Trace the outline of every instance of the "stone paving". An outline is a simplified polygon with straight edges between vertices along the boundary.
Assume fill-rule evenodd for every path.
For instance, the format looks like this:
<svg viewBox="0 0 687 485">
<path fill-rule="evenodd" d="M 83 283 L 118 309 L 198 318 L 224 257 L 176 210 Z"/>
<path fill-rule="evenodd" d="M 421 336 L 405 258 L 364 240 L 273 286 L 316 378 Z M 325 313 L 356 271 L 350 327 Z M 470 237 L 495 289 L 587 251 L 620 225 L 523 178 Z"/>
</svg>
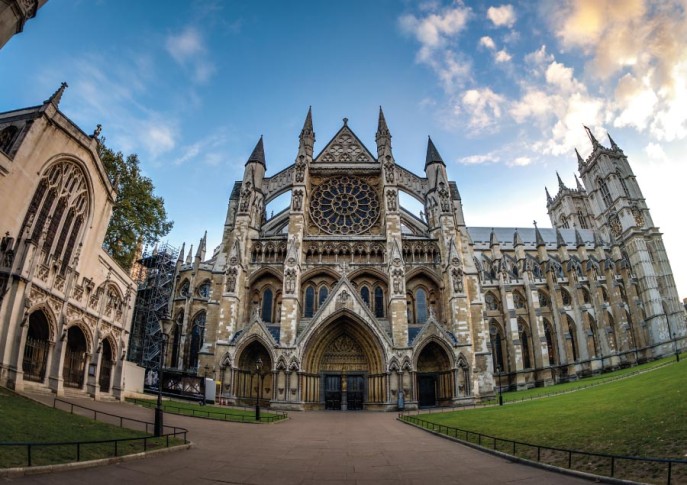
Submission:
<svg viewBox="0 0 687 485">
<path fill-rule="evenodd" d="M 590 483 L 585 480 L 515 463 L 441 438 L 397 421 L 395 413 L 351 412 L 293 412 L 287 421 L 266 425 L 228 423 L 165 414 L 165 424 L 188 428 L 193 446 L 190 450 L 168 453 L 148 458 L 99 467 L 28 476 L 6 481 L 41 484 L 121 484 L 125 483 L 206 484 L 271 484 L 436 484 L 443 483 L 489 484 L 506 483 L 531 484 L 563 484 Z M 101 402 L 83 399 L 71 399 L 82 405 L 112 413 L 140 419 L 153 419 L 153 411 L 128 404 Z M 51 396 L 32 396 L 52 401 Z"/>
</svg>

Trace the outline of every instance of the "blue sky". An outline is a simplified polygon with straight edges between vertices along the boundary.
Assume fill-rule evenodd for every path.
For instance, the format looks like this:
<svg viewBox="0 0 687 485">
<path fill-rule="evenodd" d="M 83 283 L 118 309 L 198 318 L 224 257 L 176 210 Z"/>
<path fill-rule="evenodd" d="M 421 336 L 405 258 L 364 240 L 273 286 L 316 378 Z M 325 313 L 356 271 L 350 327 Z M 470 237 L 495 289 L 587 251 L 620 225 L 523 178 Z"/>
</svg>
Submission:
<svg viewBox="0 0 687 485">
<path fill-rule="evenodd" d="M 344 118 L 373 153 L 378 107 L 383 105 L 397 163 L 422 174 L 427 135 L 431 135 L 461 193 L 468 226 L 532 227 L 532 220 L 549 227 L 543 187 L 555 194 L 557 170 L 568 186 L 574 186 L 575 146 L 585 157 L 591 148 L 581 125 L 588 124 L 603 144 L 608 130 L 628 156 L 658 227 L 662 230 L 681 296 L 687 296 L 687 262 L 679 252 L 687 234 L 682 221 L 687 129 L 687 23 L 684 1 L 609 0 L 482 2 L 380 0 L 339 2 L 128 1 L 51 0 L 0 52 L 0 111 L 39 104 L 64 81 L 70 83 L 60 109 L 88 133 L 100 122 L 110 147 L 139 154 L 145 173 L 152 178 L 176 225 L 168 240 L 176 246 L 194 244 L 207 229 L 209 250 L 219 243 L 229 192 L 260 135 L 264 137 L 269 176 L 292 163 L 297 153 L 297 138 L 309 105 L 313 110 L 318 152 L 337 131 Z"/>
</svg>

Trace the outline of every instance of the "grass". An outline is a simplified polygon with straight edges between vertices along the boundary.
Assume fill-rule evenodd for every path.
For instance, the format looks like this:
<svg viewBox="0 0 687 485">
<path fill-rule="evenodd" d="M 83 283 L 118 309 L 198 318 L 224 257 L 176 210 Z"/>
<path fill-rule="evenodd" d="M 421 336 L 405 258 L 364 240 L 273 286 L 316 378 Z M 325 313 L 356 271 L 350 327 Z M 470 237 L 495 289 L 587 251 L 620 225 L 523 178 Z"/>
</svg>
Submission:
<svg viewBox="0 0 687 485">
<path fill-rule="evenodd" d="M 91 441 L 130 438 L 142 438 L 149 435 L 145 433 L 117 427 L 48 407 L 18 395 L 0 386 L 0 438 L 3 443 L 14 442 L 28 442 L 37 443 Z M 75 444 L 51 446 L 38 445 L 31 448 L 31 461 L 33 466 L 48 465 L 77 461 L 77 449 Z M 0 446 L 0 468 L 27 466 L 27 446 Z M 115 455 L 115 446 L 112 442 L 101 444 L 84 444 L 80 446 L 79 455 L 80 461 L 111 457 Z M 144 448 L 143 439 L 129 442 L 121 442 L 117 444 L 117 456 L 141 452 Z M 146 440 L 148 449 L 164 446 L 164 438 Z"/>
<path fill-rule="evenodd" d="M 172 400 L 164 400 L 162 403 L 163 410 L 168 413 L 226 421 L 241 422 L 255 422 L 255 411 L 246 409 L 209 405 L 201 405 L 195 402 Z M 278 414 L 261 411 L 260 418 L 260 422 L 271 422 L 283 419 L 284 414 Z M 131 402 L 146 407 L 151 408 L 156 406 L 157 400 L 127 399 Z"/>
<path fill-rule="evenodd" d="M 516 402 L 543 397 L 548 397 L 559 394 L 611 382 L 623 377 L 627 377 L 640 372 L 660 367 L 674 361 L 675 357 L 671 356 L 633 367 L 621 369 L 615 371 L 588 377 L 578 380 L 547 387 L 533 388 L 521 391 L 515 391 L 503 392 L 503 402 Z M 496 403 L 496 398 L 489 403 Z"/>
<path fill-rule="evenodd" d="M 514 405 L 452 412 L 420 415 L 426 421 L 507 439 L 546 446 L 618 455 L 684 459 L 687 455 L 687 362 L 683 360 L 633 377 L 549 398 L 529 401 Z M 666 466 L 662 465 L 654 468 L 650 467 L 631 476 L 649 481 L 665 479 Z M 602 474 L 609 473 L 606 461 L 584 458 L 589 461 L 587 469 Z M 675 473 L 687 480 L 687 466 L 677 465 Z M 624 468 L 639 468 L 634 465 L 624 462 Z"/>
</svg>

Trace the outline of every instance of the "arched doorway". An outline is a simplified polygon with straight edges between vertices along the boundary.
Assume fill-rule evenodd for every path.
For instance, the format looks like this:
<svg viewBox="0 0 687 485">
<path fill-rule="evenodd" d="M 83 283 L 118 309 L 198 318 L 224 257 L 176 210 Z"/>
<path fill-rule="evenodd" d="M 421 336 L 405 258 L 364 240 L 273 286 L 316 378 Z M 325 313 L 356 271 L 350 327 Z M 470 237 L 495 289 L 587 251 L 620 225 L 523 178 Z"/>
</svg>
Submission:
<svg viewBox="0 0 687 485">
<path fill-rule="evenodd" d="M 77 326 L 73 326 L 68 329 L 63 370 L 64 387 L 82 388 L 84 383 L 84 379 L 87 355 L 87 346 L 86 339 L 81 329 Z"/>
<path fill-rule="evenodd" d="M 417 360 L 417 374 L 418 406 L 423 407 L 436 406 L 442 403 L 449 403 L 453 396 L 453 375 L 450 360 L 445 350 L 437 343 L 432 341 L 425 346 L 420 353 Z"/>
<path fill-rule="evenodd" d="M 101 360 L 99 381 L 100 391 L 106 393 L 110 391 L 112 369 L 114 362 L 112 348 L 109 340 L 105 339 L 103 342 L 101 352 Z"/>
<path fill-rule="evenodd" d="M 384 371 L 384 355 L 378 339 L 367 327 L 347 317 L 341 317 L 322 327 L 311 337 L 304 354 L 304 373 L 301 381 L 303 400 L 313 408 L 322 408 L 332 410 L 361 410 L 386 403 L 386 375 Z"/>
<path fill-rule="evenodd" d="M 238 360 L 238 368 L 234 370 L 235 374 L 234 379 L 234 392 L 237 398 L 242 399 L 248 404 L 253 404 L 258 398 L 263 406 L 268 406 L 273 388 L 272 381 L 272 370 L 273 366 L 271 357 L 265 346 L 259 341 L 255 340 L 246 346 L 242 352 Z"/>
<path fill-rule="evenodd" d="M 24 349 L 24 354 L 22 363 L 23 379 L 36 382 L 43 382 L 45 377 L 50 346 L 50 325 L 44 312 L 39 310 L 32 313 L 29 317 L 29 325 L 28 332 Z"/>
</svg>

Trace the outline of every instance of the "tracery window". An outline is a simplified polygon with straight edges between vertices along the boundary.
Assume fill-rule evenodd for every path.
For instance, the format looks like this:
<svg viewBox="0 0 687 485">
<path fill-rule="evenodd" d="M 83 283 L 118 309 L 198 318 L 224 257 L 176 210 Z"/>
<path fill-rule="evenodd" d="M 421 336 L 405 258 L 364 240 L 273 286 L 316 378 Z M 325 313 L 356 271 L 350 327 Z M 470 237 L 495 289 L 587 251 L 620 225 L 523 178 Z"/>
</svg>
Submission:
<svg viewBox="0 0 687 485">
<path fill-rule="evenodd" d="M 202 298 L 208 298 L 210 297 L 211 289 L 211 284 L 209 280 L 207 280 L 201 284 L 198 288 L 198 295 Z"/>
<path fill-rule="evenodd" d="M 32 239 L 39 240 L 45 229 L 46 235 L 42 245 L 46 255 L 51 255 L 57 260 L 62 262 L 61 271 L 64 271 L 69 264 L 89 208 L 89 198 L 86 178 L 80 167 L 70 162 L 59 162 L 50 167 L 39 183 L 26 215 L 24 222 L 25 228 L 33 218 Z M 49 219 L 48 228 L 44 227 Z"/>
<path fill-rule="evenodd" d="M 583 214 L 582 210 L 578 210 L 578 218 L 580 225 L 581 228 L 584 229 L 588 229 L 588 225 L 586 217 Z"/>
<path fill-rule="evenodd" d="M 523 365 L 525 369 L 532 368 L 531 362 L 530 345 L 530 341 L 527 326 L 521 323 L 519 326 L 520 338 L 521 342 Z"/>
<path fill-rule="evenodd" d="M 582 288 L 582 293 L 583 301 L 585 304 L 589 304 L 591 303 L 591 299 L 589 291 L 585 288 Z"/>
<path fill-rule="evenodd" d="M 597 178 L 597 183 L 599 187 L 601 193 L 602 199 L 606 207 L 610 207 L 612 203 L 610 193 L 606 183 L 602 178 Z"/>
<path fill-rule="evenodd" d="M 360 234 L 368 230 L 378 219 L 380 212 L 379 198 L 373 188 L 361 179 L 351 176 L 343 176 L 328 180 L 314 190 L 310 205 L 310 215 L 314 223 L 324 232 L 330 234 Z"/>
<path fill-rule="evenodd" d="M 190 292 L 190 283 L 188 279 L 185 279 L 180 288 L 179 292 L 180 296 L 186 297 L 189 296 Z"/>
<path fill-rule="evenodd" d="M 544 292 L 540 290 L 538 292 L 538 298 L 540 307 L 550 307 L 551 303 L 548 295 Z"/>
<path fill-rule="evenodd" d="M 516 309 L 521 309 L 525 308 L 526 304 L 525 298 L 524 298 L 519 292 L 515 291 L 513 293 L 513 297 L 514 305 Z"/>
<path fill-rule="evenodd" d="M 369 308 L 370 306 L 370 292 L 368 287 L 367 286 L 363 286 L 360 290 L 360 294 L 362 299 Z"/>
<path fill-rule="evenodd" d="M 14 140 L 19 130 L 16 126 L 9 126 L 0 131 L 0 150 L 8 154 L 9 154 Z"/>
<path fill-rule="evenodd" d="M 502 343 L 503 335 L 500 326 L 495 323 L 493 320 L 490 329 L 490 339 L 491 349 L 493 353 L 493 362 L 496 372 L 502 372 L 507 371 L 504 366 L 504 360 Z"/>
<path fill-rule="evenodd" d="M 193 370 L 198 368 L 199 353 L 203 345 L 206 319 L 206 315 L 205 312 L 201 312 L 194 318 L 191 335 L 189 359 L 189 363 L 188 367 Z"/>
<path fill-rule="evenodd" d="M 623 190 L 626 197 L 630 197 L 629 191 L 625 180 L 622 176 L 622 175 L 619 171 L 615 173 L 621 184 Z"/>
<path fill-rule="evenodd" d="M 561 294 L 562 302 L 564 306 L 569 306 L 572 304 L 572 300 L 570 295 L 566 290 L 562 289 L 561 290 Z"/>
<path fill-rule="evenodd" d="M 322 286 L 319 290 L 318 307 L 318 308 L 324 303 L 328 296 L 328 289 L 326 286 Z"/>
<path fill-rule="evenodd" d="M 492 311 L 500 309 L 499 308 L 498 301 L 495 296 L 491 293 L 490 292 L 486 294 L 485 298 L 485 302 L 487 309 L 488 310 Z"/>
<path fill-rule="evenodd" d="M 548 354 L 549 365 L 555 365 L 555 356 L 556 348 L 554 342 L 554 335 L 551 324 L 544 318 L 544 326 L 545 336 Z"/>
</svg>

